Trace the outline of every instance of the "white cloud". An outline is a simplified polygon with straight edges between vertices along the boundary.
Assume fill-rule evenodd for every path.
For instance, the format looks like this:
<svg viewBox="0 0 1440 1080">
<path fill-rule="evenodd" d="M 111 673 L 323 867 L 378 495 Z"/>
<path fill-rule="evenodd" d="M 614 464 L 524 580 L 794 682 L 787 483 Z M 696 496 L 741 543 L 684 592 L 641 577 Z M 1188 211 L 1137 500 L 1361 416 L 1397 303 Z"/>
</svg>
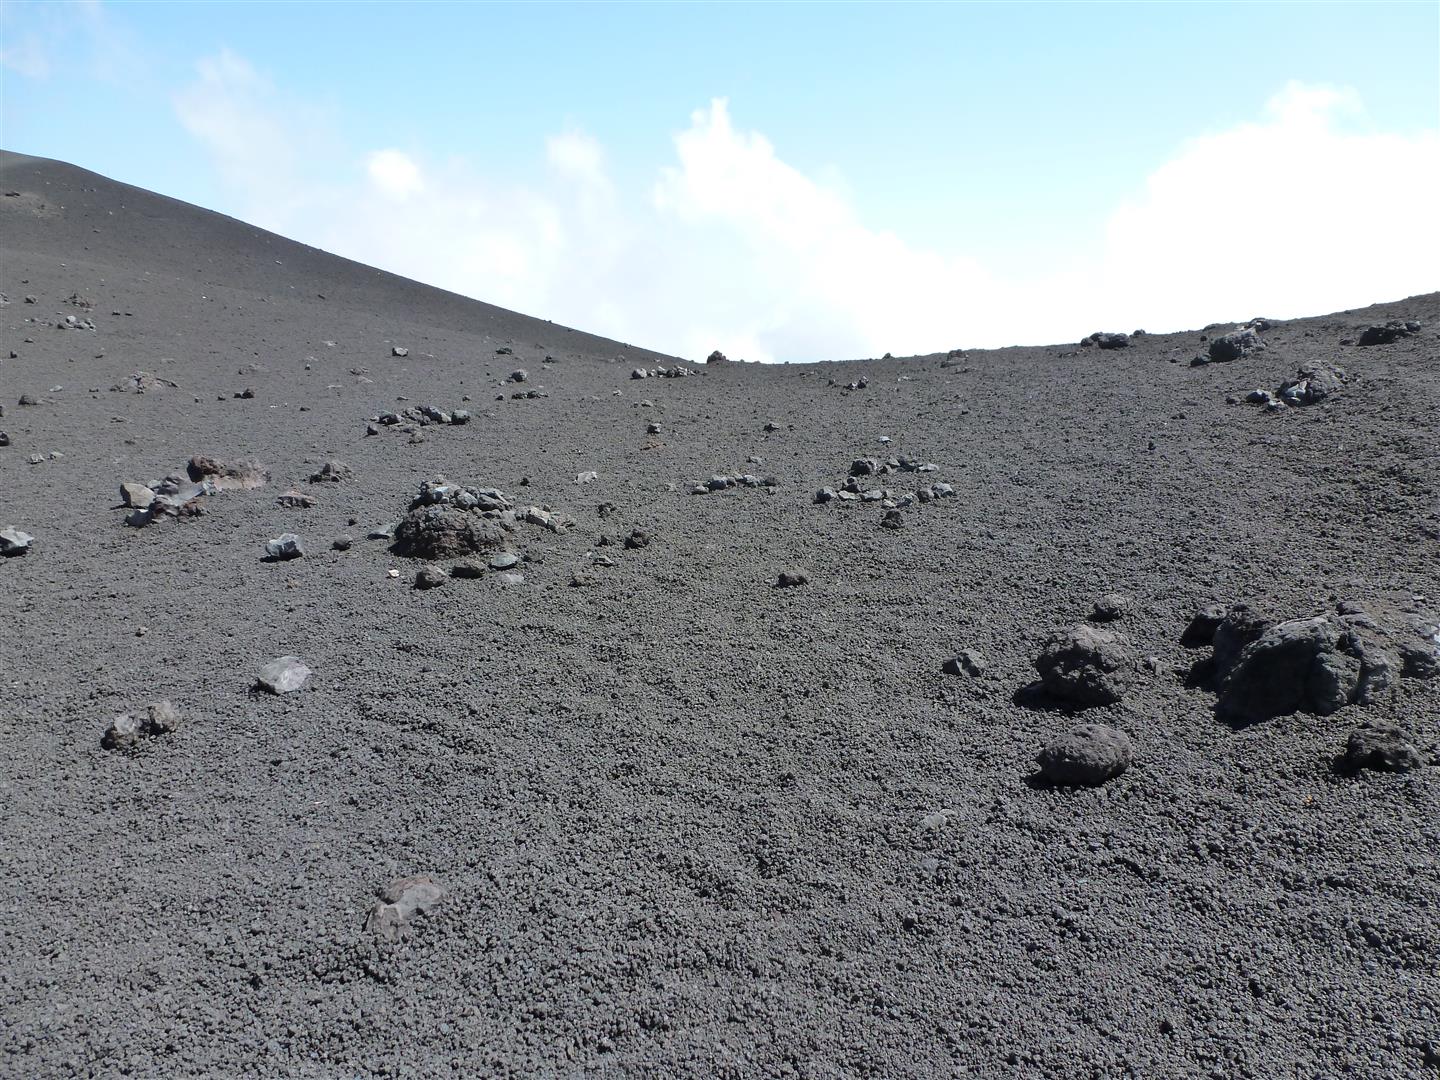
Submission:
<svg viewBox="0 0 1440 1080">
<path fill-rule="evenodd" d="M 713 348 L 752 359 L 815 359 L 942 350 L 949 347 L 1071 341 L 1095 329 L 1177 329 L 1259 313 L 1287 318 L 1436 289 L 1432 252 L 1440 248 L 1440 216 L 1429 193 L 1440 186 L 1440 134 L 1398 135 L 1370 131 L 1353 92 L 1292 84 L 1275 97 L 1253 123 L 1189 140 L 1142 181 L 1101 227 L 1088 251 L 1056 251 L 1053 266 L 1003 279 L 963 253 L 923 250 L 862 219 L 840 185 L 815 179 L 787 164 L 763 135 L 737 129 L 724 99 L 696 112 L 674 139 L 675 158 L 644 191 L 618 191 L 599 141 L 579 131 L 564 132 L 544 141 L 549 174 L 518 183 L 391 149 L 374 150 L 351 177 L 301 177 L 296 159 L 313 146 L 325 120 L 286 100 L 240 58 L 227 53 L 202 64 L 199 81 L 175 100 L 183 122 L 210 150 L 245 202 L 241 215 L 304 241 L 487 301 L 684 356 L 700 359 Z M 356 159 L 306 153 L 306 161 Z"/>
<path fill-rule="evenodd" d="M 372 152 L 367 158 L 367 170 L 371 181 L 380 192 L 397 199 L 404 199 L 424 190 L 424 182 L 418 165 L 405 153 L 396 149 L 386 149 Z"/>
</svg>

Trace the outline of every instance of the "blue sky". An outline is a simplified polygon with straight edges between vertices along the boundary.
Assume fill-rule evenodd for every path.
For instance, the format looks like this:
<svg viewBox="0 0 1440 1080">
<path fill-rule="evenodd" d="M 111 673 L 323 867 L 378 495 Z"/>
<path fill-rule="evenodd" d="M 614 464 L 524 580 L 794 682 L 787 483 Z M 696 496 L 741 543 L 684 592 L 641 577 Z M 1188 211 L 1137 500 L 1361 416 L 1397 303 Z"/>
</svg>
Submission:
<svg viewBox="0 0 1440 1080">
<path fill-rule="evenodd" d="M 3 146 L 70 161 L 449 288 L 661 349 L 704 355 L 706 341 L 758 359 L 805 359 L 1079 337 L 1109 320 L 1161 330 L 1254 314 L 1300 315 L 1440 288 L 1440 274 L 1415 253 L 1440 249 L 1440 227 L 1425 188 L 1440 185 L 1440 4 L 567 4 L 41 3 L 7 0 L 3 8 Z M 1245 269 L 1209 250 L 1220 235 L 1265 251 L 1264 268 Z M 1405 220 L 1408 242 L 1374 240 L 1374 231 Z"/>
</svg>

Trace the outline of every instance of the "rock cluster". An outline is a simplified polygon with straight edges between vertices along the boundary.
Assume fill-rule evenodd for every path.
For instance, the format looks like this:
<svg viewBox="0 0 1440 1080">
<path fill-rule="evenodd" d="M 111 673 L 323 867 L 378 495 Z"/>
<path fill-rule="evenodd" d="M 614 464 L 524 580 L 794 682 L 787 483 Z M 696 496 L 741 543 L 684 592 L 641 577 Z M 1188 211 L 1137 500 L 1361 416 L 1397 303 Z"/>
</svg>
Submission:
<svg viewBox="0 0 1440 1080">
<path fill-rule="evenodd" d="M 395 554 L 431 560 L 466 556 L 480 552 L 496 552 L 505 548 L 507 535 L 524 522 L 558 533 L 572 525 L 571 521 L 539 506 L 519 507 L 509 495 L 495 488 L 470 488 L 437 478 L 422 484 L 409 509 L 394 530 Z"/>
<path fill-rule="evenodd" d="M 261 487 L 270 480 L 270 474 L 255 461 L 225 461 L 203 456 L 194 456 L 188 464 L 187 471 L 192 481 L 207 483 L 213 491 L 249 490 Z"/>
<path fill-rule="evenodd" d="M 1356 344 L 1366 347 L 1391 344 L 1405 338 L 1419 333 L 1422 327 L 1419 322 L 1412 320 L 1397 320 L 1388 320 L 1385 324 L 1375 324 L 1365 327 L 1360 334 Z"/>
<path fill-rule="evenodd" d="M 120 382 L 115 384 L 109 389 L 113 392 L 125 392 L 142 394 L 163 388 L 179 388 L 177 383 L 151 373 L 137 370 Z"/>
<path fill-rule="evenodd" d="M 1275 392 L 1257 388 L 1246 395 L 1247 402 L 1264 406 L 1269 411 L 1274 412 L 1283 410 L 1288 407 L 1302 407 L 1318 404 L 1330 398 L 1345 385 L 1348 379 L 1344 371 L 1325 363 L 1315 363 L 1302 366 L 1295 377 L 1284 381 Z"/>
<path fill-rule="evenodd" d="M 1412 632 L 1383 629 L 1357 605 L 1343 605 L 1338 613 L 1272 623 L 1244 605 L 1236 605 L 1215 626 L 1212 634 L 1214 686 L 1218 692 L 1216 713 L 1242 725 L 1296 712 L 1329 715 L 1348 705 L 1372 705 L 1391 689 L 1398 677 L 1428 678 L 1440 672 L 1440 636 L 1426 636 L 1427 623 L 1417 618 Z M 1202 612 L 1186 631 L 1185 644 L 1200 644 L 1214 612 Z"/>
<path fill-rule="evenodd" d="M 434 424 L 441 425 L 463 425 L 470 422 L 471 414 L 465 409 L 446 410 L 434 405 L 426 404 L 407 408 L 398 412 L 383 412 L 369 417 L 369 424 L 387 427 L 396 427 L 401 431 L 407 433 L 416 429 Z"/>
<path fill-rule="evenodd" d="M 676 378 L 687 377 L 698 373 L 694 370 L 677 364 L 672 366 L 657 366 L 653 368 L 639 368 L 633 369 L 630 376 L 632 380 L 651 378 Z"/>
<path fill-rule="evenodd" d="M 698 495 L 710 494 L 741 487 L 748 488 L 763 488 L 773 491 L 778 485 L 778 480 L 772 476 L 759 477 L 749 473 L 728 475 L 717 474 L 702 482 L 692 482 L 689 490 L 691 494 Z"/>
<path fill-rule="evenodd" d="M 150 704 L 143 715 L 135 713 L 125 713 L 115 718 L 107 728 L 101 740 L 103 748 L 111 750 L 134 750 L 142 738 L 170 734 L 178 729 L 181 719 L 180 711 L 167 699 Z"/>
<path fill-rule="evenodd" d="M 321 468 L 308 477 L 310 483 L 340 483 L 352 480 L 354 475 L 352 469 L 342 461 L 329 460 Z"/>
<path fill-rule="evenodd" d="M 1082 339 L 1079 344 L 1083 347 L 1094 346 L 1103 350 L 1114 350 L 1128 347 L 1130 343 L 1130 336 L 1124 333 L 1102 332 L 1095 332 Z"/>
<path fill-rule="evenodd" d="M 1211 339 L 1208 350 L 1208 361 L 1212 363 L 1230 362 L 1244 357 L 1253 352 L 1265 349 L 1265 344 L 1255 329 L 1247 326 Z"/>
</svg>

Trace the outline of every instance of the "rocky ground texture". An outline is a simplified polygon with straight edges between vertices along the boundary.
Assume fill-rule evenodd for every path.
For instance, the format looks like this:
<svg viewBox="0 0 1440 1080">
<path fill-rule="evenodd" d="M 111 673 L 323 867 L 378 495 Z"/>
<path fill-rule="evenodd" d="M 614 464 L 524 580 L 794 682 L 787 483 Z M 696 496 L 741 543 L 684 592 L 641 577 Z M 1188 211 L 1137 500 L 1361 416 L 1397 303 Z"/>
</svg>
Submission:
<svg viewBox="0 0 1440 1080">
<path fill-rule="evenodd" d="M 12 1077 L 846 1077 L 1433 1077 L 1440 1066 L 1440 294 L 1297 321 L 1249 318 L 1175 335 L 1106 330 L 1069 345 L 789 366 L 663 356 L 427 288 L 65 165 L 6 154 L 0 161 L 0 720 L 4 736 L 0 955 L 0 1074 Z"/>
</svg>

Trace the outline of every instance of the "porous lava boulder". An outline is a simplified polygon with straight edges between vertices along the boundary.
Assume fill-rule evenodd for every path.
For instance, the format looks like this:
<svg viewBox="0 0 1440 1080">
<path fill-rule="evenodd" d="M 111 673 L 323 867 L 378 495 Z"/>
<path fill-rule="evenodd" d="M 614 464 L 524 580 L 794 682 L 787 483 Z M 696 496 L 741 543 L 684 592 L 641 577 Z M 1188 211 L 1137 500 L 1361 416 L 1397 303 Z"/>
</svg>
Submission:
<svg viewBox="0 0 1440 1080">
<path fill-rule="evenodd" d="M 1102 332 L 1096 332 L 1083 339 L 1080 344 L 1084 346 L 1094 346 L 1104 350 L 1114 350 L 1128 347 L 1130 343 L 1130 337 L 1124 333 Z"/>
<path fill-rule="evenodd" d="M 1217 629 L 1216 646 L 1218 683 L 1217 713 L 1247 723 L 1301 711 L 1325 716 L 1351 704 L 1371 704 L 1390 686 L 1397 662 L 1371 637 L 1365 636 L 1356 628 L 1326 615 L 1272 624 L 1232 653 L 1228 648 L 1222 660 L 1220 635 L 1230 620 Z"/>
<path fill-rule="evenodd" d="M 1112 704 L 1119 701 L 1133 674 L 1135 659 L 1127 639 L 1116 633 L 1087 625 L 1080 625 L 1050 636 L 1034 664 L 1046 692 L 1056 698 L 1083 706 Z"/>
<path fill-rule="evenodd" d="M 1350 733 L 1340 765 L 1343 771 L 1354 773 L 1364 769 L 1393 772 L 1407 772 L 1421 767 L 1424 762 L 1411 733 L 1396 725 L 1384 723 L 1364 723 Z"/>
<path fill-rule="evenodd" d="M 1254 330 L 1246 328 L 1234 331 L 1214 338 L 1209 345 L 1208 354 L 1210 362 L 1230 362 L 1241 358 L 1251 352 L 1265 347 L 1259 336 Z"/>
<path fill-rule="evenodd" d="M 498 550 L 504 546 L 505 538 L 503 530 L 477 515 L 453 505 L 439 503 L 417 506 L 407 512 L 395 529 L 393 551 L 399 555 L 430 560 L 461 557 L 479 552 Z"/>
<path fill-rule="evenodd" d="M 1084 724 L 1067 733 L 1045 746 L 1036 758 L 1040 780 L 1046 783 L 1065 786 L 1097 786 L 1123 773 L 1133 760 L 1133 746 L 1128 736 L 1120 730 L 1102 724 Z"/>
</svg>

